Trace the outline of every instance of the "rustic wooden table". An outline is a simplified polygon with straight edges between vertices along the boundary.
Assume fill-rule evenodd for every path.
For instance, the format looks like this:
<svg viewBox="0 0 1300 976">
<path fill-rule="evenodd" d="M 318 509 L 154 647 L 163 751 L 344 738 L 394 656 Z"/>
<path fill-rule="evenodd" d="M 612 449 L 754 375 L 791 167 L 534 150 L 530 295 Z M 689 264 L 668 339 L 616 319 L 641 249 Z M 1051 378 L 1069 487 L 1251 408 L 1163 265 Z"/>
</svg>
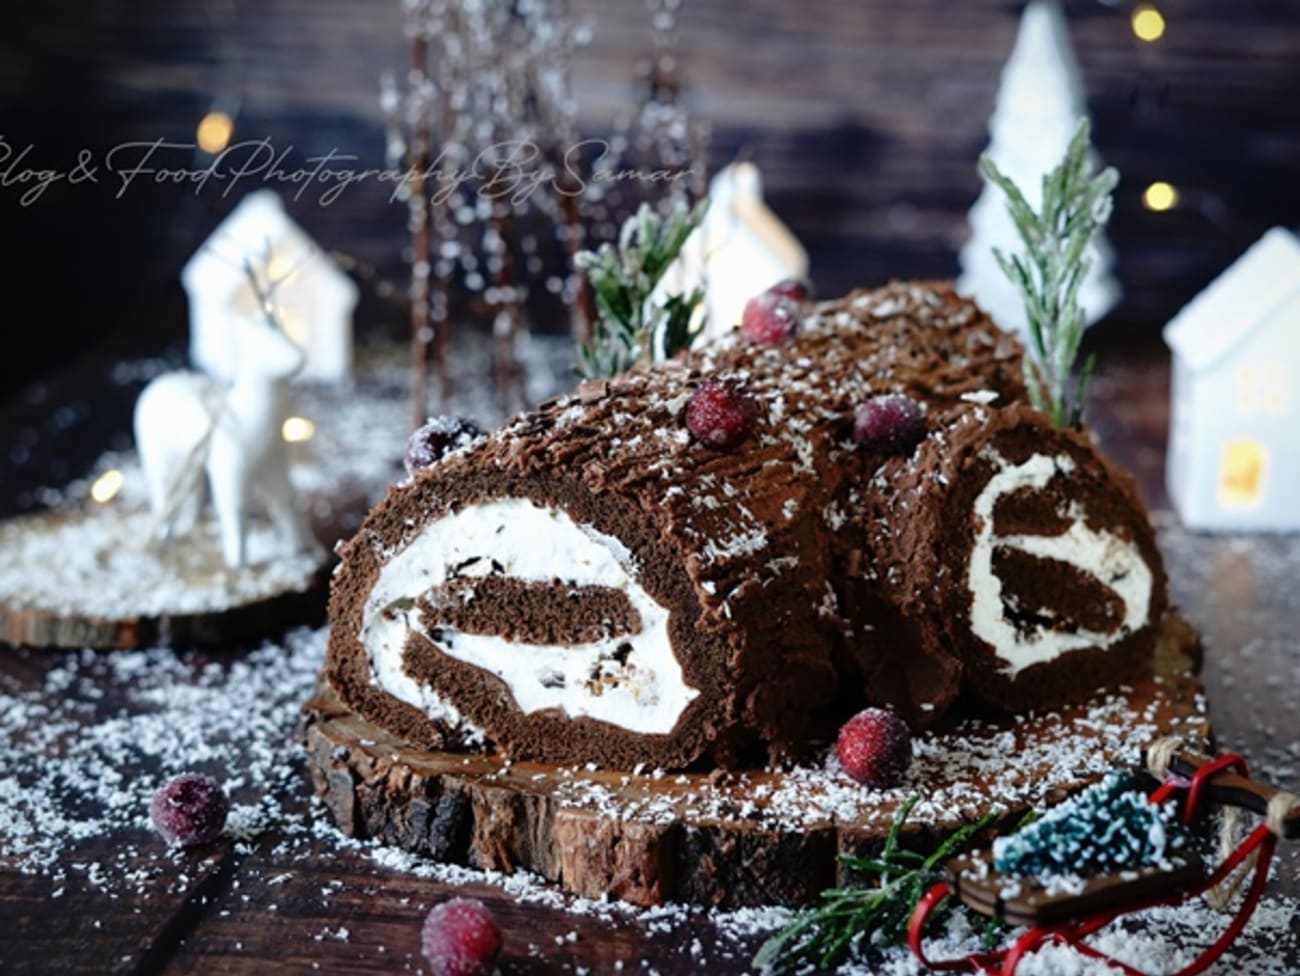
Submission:
<svg viewBox="0 0 1300 976">
<path fill-rule="evenodd" d="M 516 900 L 494 885 L 474 883 L 458 888 L 379 866 L 369 853 L 311 838 L 288 844 L 274 826 L 252 842 L 179 857 L 174 873 L 146 872 L 128 891 L 109 891 L 13 870 L 0 856 L 0 972 L 339 973 L 422 971 L 417 938 L 424 907 L 454 893 L 468 893 L 489 903 L 505 931 L 505 972 L 745 972 L 753 944 L 720 937 L 708 923 L 686 919 L 666 925 L 642 918 L 607 918 Z M 1259 773 L 1295 790 L 1300 786 L 1300 636 L 1300 537 L 1219 538 L 1187 534 L 1167 514 L 1162 484 L 1168 384 L 1164 356 L 1153 354 L 1110 367 L 1095 381 L 1092 417 L 1106 449 L 1138 475 L 1145 496 L 1157 511 L 1177 601 L 1207 639 L 1205 677 L 1220 745 L 1243 752 Z M 34 694 L 70 656 L 0 648 L 0 688 L 11 694 Z M 26 443 L 68 388 L 55 386 L 0 413 L 0 444 Z M 79 842 L 75 858 L 111 860 L 119 871 L 134 857 L 155 857 L 139 830 L 129 837 L 99 836 Z M 1300 898 L 1300 861 L 1291 850 L 1284 855 L 1270 890 L 1292 900 Z M 1300 913 L 1297 909 L 1285 955 L 1276 959 L 1278 974 L 1300 972 Z M 305 815 L 311 786 L 300 768 L 291 773 L 287 799 Z M 23 477 L 0 482 L 5 510 L 13 510 Z M 125 407 L 96 409 L 100 424 L 121 425 Z M 102 689 L 106 709 L 123 692 L 110 684 Z M 1230 961 L 1216 971 L 1233 972 Z"/>
</svg>

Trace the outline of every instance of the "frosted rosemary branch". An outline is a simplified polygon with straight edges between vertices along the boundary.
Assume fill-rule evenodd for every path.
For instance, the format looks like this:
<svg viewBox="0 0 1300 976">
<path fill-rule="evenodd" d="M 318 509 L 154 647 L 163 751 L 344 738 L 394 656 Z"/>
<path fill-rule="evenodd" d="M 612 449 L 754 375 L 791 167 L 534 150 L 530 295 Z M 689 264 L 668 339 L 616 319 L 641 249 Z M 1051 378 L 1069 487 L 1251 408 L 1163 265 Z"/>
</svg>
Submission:
<svg viewBox="0 0 1300 976">
<path fill-rule="evenodd" d="M 998 169 L 987 153 L 979 159 L 982 173 L 1005 193 L 1008 209 L 1025 250 L 1009 256 L 994 247 L 995 260 L 1021 294 L 1028 324 L 1029 356 L 1025 362 L 1025 380 L 1033 405 L 1049 414 L 1057 426 L 1075 426 L 1081 420 L 1087 384 L 1096 360 L 1090 356 L 1075 378 L 1074 367 L 1085 326 L 1085 313 L 1078 303 L 1078 291 L 1091 265 L 1087 247 L 1109 219 L 1112 205 L 1111 194 L 1120 177 L 1112 167 L 1091 176 L 1089 126 L 1087 118 L 1081 119 L 1062 162 L 1043 178 L 1041 209 L 1035 213 L 1018 187 Z"/>
<path fill-rule="evenodd" d="M 681 202 L 663 219 L 645 203 L 623 224 L 617 247 L 605 244 L 596 251 L 580 251 L 575 257 L 576 266 L 587 273 L 597 308 L 590 342 L 580 350 L 580 370 L 586 378 L 610 377 L 627 370 L 644 358 L 659 362 L 690 346 L 700 330 L 693 320 L 705 293 L 699 287 L 686 294 L 673 294 L 659 304 L 649 300 L 668 268 L 679 255 L 690 233 L 701 223 L 708 203 L 704 200 L 692 210 Z"/>
<path fill-rule="evenodd" d="M 878 886 L 865 888 L 835 888 L 821 892 L 820 903 L 799 913 L 787 926 L 766 941 L 752 960 L 756 969 L 766 974 L 813 970 L 823 972 L 851 958 L 861 958 L 867 951 L 903 943 L 912 912 L 926 890 L 940 878 L 943 864 L 960 849 L 991 826 L 996 816 L 991 813 L 958 829 L 928 857 L 903 848 L 899 844 L 903 824 L 920 797 L 912 796 L 898 809 L 879 856 L 869 859 L 843 855 L 840 859 L 847 867 L 878 878 Z"/>
</svg>

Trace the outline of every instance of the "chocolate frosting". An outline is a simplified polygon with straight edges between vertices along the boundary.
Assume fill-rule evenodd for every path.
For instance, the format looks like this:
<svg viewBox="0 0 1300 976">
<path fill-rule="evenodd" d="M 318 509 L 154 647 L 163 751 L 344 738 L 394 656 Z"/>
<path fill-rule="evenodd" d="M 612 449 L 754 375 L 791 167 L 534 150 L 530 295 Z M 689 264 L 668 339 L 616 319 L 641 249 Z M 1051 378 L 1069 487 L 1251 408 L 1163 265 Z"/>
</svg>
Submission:
<svg viewBox="0 0 1300 976">
<path fill-rule="evenodd" d="M 459 508 L 502 497 L 528 498 L 620 540 L 631 554 L 640 586 L 670 611 L 669 634 L 687 684 L 698 691 L 669 735 L 644 735 L 551 708 L 524 715 L 501 679 L 443 653 L 434 634 L 411 633 L 406 646 L 406 671 L 425 681 L 508 754 L 547 761 L 675 768 L 706 759 L 725 765 L 791 756 L 867 702 L 890 704 L 919 726 L 938 720 L 965 688 L 1003 709 L 1050 703 L 1145 667 L 1166 588 L 1151 530 L 1129 479 L 1102 458 L 1085 432 L 1057 430 L 1026 401 L 1022 346 L 946 283 L 897 283 L 806 307 L 798 338 L 778 348 L 750 345 L 736 332 L 675 361 L 580 387 L 573 395 L 548 402 L 392 489 L 344 548 L 332 590 L 328 676 L 346 703 L 370 720 L 424 747 L 454 746 L 461 731 L 376 687 L 360 635 L 362 609 L 383 564 L 431 522 Z M 1084 647 L 1008 677 L 1005 660 L 970 631 L 970 591 L 962 579 L 977 529 L 972 501 L 993 474 L 990 445 L 1008 462 L 1038 453 L 1069 454 L 1076 467 L 1041 491 L 1008 494 L 993 515 L 997 533 L 1061 534 L 1071 502 L 1081 502 L 1088 522 L 1138 546 L 1155 579 L 1149 623 L 1106 649 Z M 1098 583 L 1072 566 L 1015 553 L 997 555 L 1008 618 L 1026 625 L 1113 629 L 1117 612 Z M 606 594 L 591 594 L 561 612 L 537 584 L 514 592 L 506 593 L 495 633 L 584 639 L 604 627 L 632 629 L 629 608 Z M 693 440 L 684 423 L 685 404 L 702 379 L 716 374 L 738 379 L 760 407 L 757 426 L 739 448 L 721 452 Z M 855 446 L 851 437 L 854 406 L 881 393 L 904 393 L 923 407 L 927 436 L 907 457 L 882 457 Z M 446 608 L 445 594 L 414 594 L 431 617 L 436 607 L 481 631 L 494 625 L 479 610 Z M 564 588 L 565 566 L 556 565 L 554 587 Z"/>
</svg>

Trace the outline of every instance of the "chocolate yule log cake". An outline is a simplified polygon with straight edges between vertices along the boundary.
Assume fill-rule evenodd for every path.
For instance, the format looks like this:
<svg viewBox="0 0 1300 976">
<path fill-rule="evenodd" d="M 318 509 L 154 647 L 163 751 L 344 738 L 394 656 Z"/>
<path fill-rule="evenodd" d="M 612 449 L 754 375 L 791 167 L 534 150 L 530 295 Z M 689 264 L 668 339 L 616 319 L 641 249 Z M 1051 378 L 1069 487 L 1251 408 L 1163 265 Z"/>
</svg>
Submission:
<svg viewBox="0 0 1300 976">
<path fill-rule="evenodd" d="M 1166 604 L 1166 583 L 1153 532 L 1129 478 L 1101 456 L 1085 431 L 1059 429 L 1027 402 L 1022 346 L 944 284 L 902 284 L 806 306 L 798 335 L 781 345 L 751 344 L 738 331 L 680 359 L 584 386 L 456 449 L 390 491 L 344 548 L 332 588 L 328 677 L 344 702 L 366 719 L 422 748 L 461 748 L 488 741 L 513 758 L 623 768 L 679 768 L 703 759 L 726 765 L 791 756 L 866 703 L 889 704 L 918 726 L 937 721 L 963 691 L 1002 710 L 1052 704 L 1143 672 Z M 729 378 L 755 406 L 752 431 L 725 451 L 693 437 L 683 416 L 693 392 L 715 376 Z M 855 409 L 882 394 L 902 394 L 920 409 L 922 436 L 900 452 L 875 451 L 855 440 Z"/>
</svg>

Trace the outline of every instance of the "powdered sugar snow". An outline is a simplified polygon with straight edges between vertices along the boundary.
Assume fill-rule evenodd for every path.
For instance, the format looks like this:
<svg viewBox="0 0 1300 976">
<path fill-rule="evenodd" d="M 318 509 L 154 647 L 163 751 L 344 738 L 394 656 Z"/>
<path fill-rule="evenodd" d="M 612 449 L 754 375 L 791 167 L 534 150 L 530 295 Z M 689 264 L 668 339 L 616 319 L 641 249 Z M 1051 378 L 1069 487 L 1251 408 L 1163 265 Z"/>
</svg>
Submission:
<svg viewBox="0 0 1300 976">
<path fill-rule="evenodd" d="M 147 819 L 148 797 L 169 777 L 189 769 L 208 772 L 223 780 L 234 802 L 227 833 L 238 848 L 264 834 L 289 861 L 336 849 L 369 852 L 378 877 L 393 871 L 453 884 L 491 884 L 518 900 L 615 924 L 642 926 L 647 933 L 697 932 L 703 924 L 715 935 L 704 944 L 683 938 L 678 964 L 743 966 L 762 938 L 791 917 L 787 908 L 752 908 L 722 913 L 680 906 L 648 909 L 571 897 L 527 874 L 505 875 L 428 862 L 411 854 L 339 835 L 320 806 L 310 801 L 297 732 L 301 705 L 312 693 L 322 659 L 326 631 L 300 630 L 241 656 L 214 657 L 166 650 L 69 654 L 58 660 L 33 654 L 28 663 L 47 669 L 34 686 L 19 687 L 14 678 L 0 679 L 0 858 L 9 869 L 49 878 L 52 894 L 71 886 L 86 886 L 129 899 L 171 882 L 180 857 L 151 835 Z M 1222 918 L 1199 904 L 1182 910 L 1157 910 L 1142 924 L 1105 934 L 1100 945 L 1132 961 L 1155 967 L 1191 958 L 1186 946 L 1222 924 Z M 1272 898 L 1264 903 L 1232 958 L 1237 976 L 1277 974 L 1276 950 L 1297 951 L 1293 904 Z M 1027 963 L 1023 976 L 1107 971 L 1067 950 L 1051 947 Z M 790 798 L 778 805 L 793 820 L 794 793 L 816 787 L 827 791 L 835 770 L 805 769 L 793 775 Z M 912 974 L 921 971 L 904 950 L 892 950 L 858 973 Z M 976 933 L 957 927 L 936 944 L 936 955 L 969 951 L 979 942 Z M 82 850 L 104 836 L 115 839 L 110 856 L 87 857 Z M 292 879 L 279 871 L 260 880 L 269 889 Z M 346 927 L 355 935 L 365 920 L 349 919 Z M 339 939 L 337 924 L 327 937 Z"/>
</svg>

